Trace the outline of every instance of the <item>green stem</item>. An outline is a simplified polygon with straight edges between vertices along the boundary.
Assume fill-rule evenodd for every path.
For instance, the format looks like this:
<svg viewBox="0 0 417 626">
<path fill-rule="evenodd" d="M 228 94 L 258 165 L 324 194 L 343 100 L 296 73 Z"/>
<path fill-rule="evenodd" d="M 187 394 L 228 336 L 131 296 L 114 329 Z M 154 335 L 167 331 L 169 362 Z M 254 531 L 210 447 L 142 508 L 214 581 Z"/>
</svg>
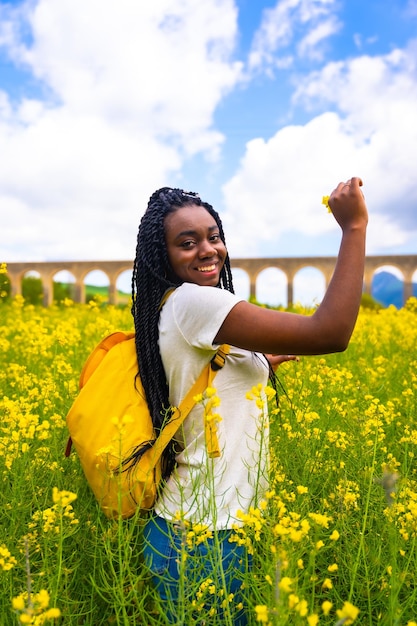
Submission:
<svg viewBox="0 0 417 626">
<path fill-rule="evenodd" d="M 60 525 L 59 540 L 57 554 L 57 561 L 55 581 L 55 590 L 53 598 L 54 607 L 58 601 L 60 584 L 62 574 L 63 562 L 63 535 L 64 531 L 63 522 L 63 510 L 60 506 Z"/>
<path fill-rule="evenodd" d="M 370 474 L 364 512 L 360 534 L 360 539 L 355 561 L 353 565 L 351 581 L 348 600 L 352 601 L 356 579 L 362 554 L 365 563 L 366 557 L 364 548 L 365 546 L 365 533 L 368 521 L 369 511 L 371 492 L 374 481 L 374 475 L 376 456 L 378 437 L 378 430 L 376 432 L 373 449 L 372 461 L 370 470 Z"/>
</svg>

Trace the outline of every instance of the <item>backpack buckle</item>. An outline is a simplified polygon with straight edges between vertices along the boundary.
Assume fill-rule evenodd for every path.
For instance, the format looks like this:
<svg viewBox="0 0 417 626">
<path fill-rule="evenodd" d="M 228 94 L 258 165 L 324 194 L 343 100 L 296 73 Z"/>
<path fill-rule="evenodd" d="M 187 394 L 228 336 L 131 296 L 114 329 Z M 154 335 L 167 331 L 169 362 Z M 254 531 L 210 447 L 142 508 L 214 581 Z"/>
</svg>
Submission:
<svg viewBox="0 0 417 626">
<path fill-rule="evenodd" d="M 230 351 L 230 345 L 224 344 L 217 350 L 216 354 L 212 357 L 211 362 L 211 368 L 213 371 L 217 371 L 223 368 L 226 360 L 226 356 Z"/>
</svg>

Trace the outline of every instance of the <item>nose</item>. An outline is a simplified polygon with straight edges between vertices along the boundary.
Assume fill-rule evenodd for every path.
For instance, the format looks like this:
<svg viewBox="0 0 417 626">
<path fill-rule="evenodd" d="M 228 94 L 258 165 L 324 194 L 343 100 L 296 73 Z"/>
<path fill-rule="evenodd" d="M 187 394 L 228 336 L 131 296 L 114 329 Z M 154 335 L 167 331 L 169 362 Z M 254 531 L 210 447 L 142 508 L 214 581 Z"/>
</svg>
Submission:
<svg viewBox="0 0 417 626">
<path fill-rule="evenodd" d="M 212 243 L 207 239 L 205 239 L 200 242 L 199 251 L 199 257 L 202 258 L 209 258 L 215 255 L 216 253 L 216 249 Z"/>
</svg>

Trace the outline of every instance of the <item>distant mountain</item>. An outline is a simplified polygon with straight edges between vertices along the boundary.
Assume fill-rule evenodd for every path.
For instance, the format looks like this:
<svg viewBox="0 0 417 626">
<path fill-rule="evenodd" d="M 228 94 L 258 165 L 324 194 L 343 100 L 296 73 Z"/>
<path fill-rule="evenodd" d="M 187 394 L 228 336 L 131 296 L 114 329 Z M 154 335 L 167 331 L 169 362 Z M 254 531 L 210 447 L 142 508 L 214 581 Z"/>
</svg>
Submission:
<svg viewBox="0 0 417 626">
<path fill-rule="evenodd" d="M 393 305 L 397 308 L 402 308 L 403 304 L 403 293 L 404 285 L 403 281 L 390 272 L 382 271 L 374 276 L 372 284 L 372 294 L 373 298 L 385 306 Z M 417 297 L 417 283 L 413 283 L 413 295 Z"/>
</svg>

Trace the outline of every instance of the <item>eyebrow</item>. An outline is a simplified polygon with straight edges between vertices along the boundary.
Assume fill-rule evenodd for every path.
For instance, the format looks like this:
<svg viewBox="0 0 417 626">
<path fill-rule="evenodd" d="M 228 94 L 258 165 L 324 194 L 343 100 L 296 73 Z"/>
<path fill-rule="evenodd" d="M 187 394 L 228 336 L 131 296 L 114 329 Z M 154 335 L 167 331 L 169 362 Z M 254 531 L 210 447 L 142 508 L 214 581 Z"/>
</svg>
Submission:
<svg viewBox="0 0 417 626">
<path fill-rule="evenodd" d="M 193 236 L 197 234 L 197 230 L 184 230 L 186 231 L 182 231 L 175 236 L 175 240 L 185 236 Z M 217 224 L 214 225 L 209 227 L 208 230 L 210 233 L 214 231 L 219 229 Z"/>
</svg>

